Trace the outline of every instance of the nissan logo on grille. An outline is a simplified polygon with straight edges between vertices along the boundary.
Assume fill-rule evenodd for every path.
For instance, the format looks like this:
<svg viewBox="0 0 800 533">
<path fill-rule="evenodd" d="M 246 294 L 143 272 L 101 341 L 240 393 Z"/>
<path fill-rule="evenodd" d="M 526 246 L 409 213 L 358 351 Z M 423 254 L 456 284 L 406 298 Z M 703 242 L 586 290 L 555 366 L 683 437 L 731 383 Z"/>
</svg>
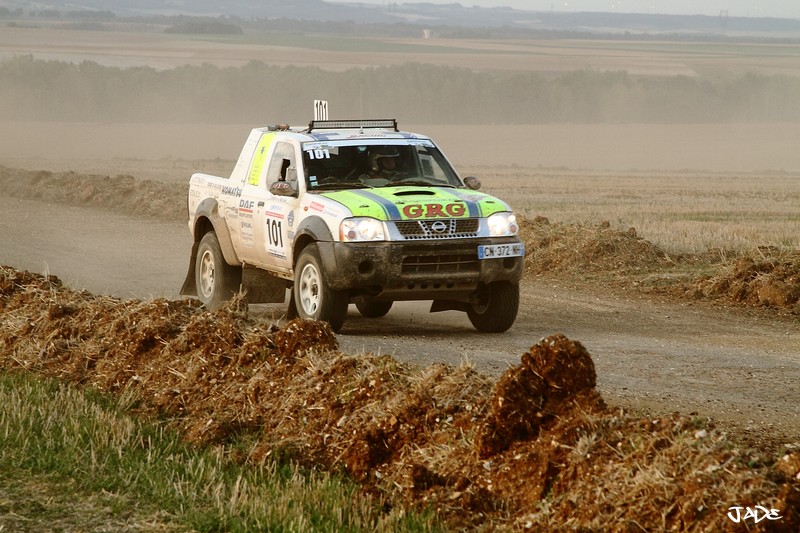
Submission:
<svg viewBox="0 0 800 533">
<path fill-rule="evenodd" d="M 436 221 L 431 224 L 431 230 L 437 233 L 442 233 L 446 231 L 448 226 L 445 222 L 441 221 Z"/>
</svg>

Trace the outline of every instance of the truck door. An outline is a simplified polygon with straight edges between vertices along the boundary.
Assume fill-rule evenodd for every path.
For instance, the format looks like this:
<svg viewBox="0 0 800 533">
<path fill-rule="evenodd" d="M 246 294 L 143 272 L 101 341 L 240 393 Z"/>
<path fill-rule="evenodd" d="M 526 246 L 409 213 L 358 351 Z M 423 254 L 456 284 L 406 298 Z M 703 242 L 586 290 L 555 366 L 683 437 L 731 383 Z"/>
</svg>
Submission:
<svg viewBox="0 0 800 533">
<path fill-rule="evenodd" d="M 284 181 L 292 185 L 295 190 L 299 189 L 297 173 L 298 151 L 290 142 L 278 141 L 275 145 L 270 157 L 266 173 L 266 193 L 263 199 L 256 202 L 254 208 L 255 240 L 257 244 L 258 264 L 270 269 L 288 273 L 292 269 L 291 261 L 292 239 L 294 235 L 293 228 L 299 201 L 297 196 L 277 196 L 269 193 L 270 187 L 278 181 Z"/>
</svg>

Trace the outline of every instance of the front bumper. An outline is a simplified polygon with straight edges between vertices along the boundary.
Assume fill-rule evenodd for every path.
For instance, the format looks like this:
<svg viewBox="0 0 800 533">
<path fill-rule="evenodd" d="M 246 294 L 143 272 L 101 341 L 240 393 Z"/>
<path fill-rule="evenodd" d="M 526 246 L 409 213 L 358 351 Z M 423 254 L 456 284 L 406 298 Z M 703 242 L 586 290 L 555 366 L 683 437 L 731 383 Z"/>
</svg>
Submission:
<svg viewBox="0 0 800 533">
<path fill-rule="evenodd" d="M 468 299 L 480 285 L 500 281 L 518 282 L 522 276 L 524 265 L 524 257 L 510 257 L 482 260 L 478 258 L 478 245 L 521 243 L 517 236 L 498 238 L 479 238 L 436 241 L 347 243 L 335 242 L 317 242 L 319 249 L 327 282 L 332 289 L 348 291 L 351 296 L 366 296 L 379 300 Z"/>
</svg>

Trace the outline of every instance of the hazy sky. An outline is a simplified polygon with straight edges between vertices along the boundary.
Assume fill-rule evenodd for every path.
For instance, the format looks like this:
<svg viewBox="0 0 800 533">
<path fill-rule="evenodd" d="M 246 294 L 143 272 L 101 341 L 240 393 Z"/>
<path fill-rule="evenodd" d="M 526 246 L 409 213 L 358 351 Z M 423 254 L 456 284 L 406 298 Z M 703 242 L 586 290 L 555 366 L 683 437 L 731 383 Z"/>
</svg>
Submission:
<svg viewBox="0 0 800 533">
<path fill-rule="evenodd" d="M 416 3 L 425 2 L 439 4 L 461 3 L 465 7 L 477 6 L 488 7 L 506 6 L 521 9 L 540 11 L 591 11 L 637 13 L 690 14 L 719 16 L 721 10 L 727 10 L 729 16 L 758 17 L 800 18 L 800 0 L 565 0 L 558 1 L 544 0 L 393 0 L 397 3 Z M 343 2 L 356 2 L 386 5 L 393 2 L 387 0 L 332 0 Z"/>
</svg>

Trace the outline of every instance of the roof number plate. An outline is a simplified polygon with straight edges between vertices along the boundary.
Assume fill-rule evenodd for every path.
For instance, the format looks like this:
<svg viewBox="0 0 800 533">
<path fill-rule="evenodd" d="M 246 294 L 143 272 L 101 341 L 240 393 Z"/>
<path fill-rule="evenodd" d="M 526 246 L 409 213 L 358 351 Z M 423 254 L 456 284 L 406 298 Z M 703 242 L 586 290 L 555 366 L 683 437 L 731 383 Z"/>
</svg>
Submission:
<svg viewBox="0 0 800 533">
<path fill-rule="evenodd" d="M 479 259 L 489 259 L 524 256 L 524 244 L 520 243 L 516 243 L 512 244 L 488 245 L 482 245 L 478 246 L 478 255 Z"/>
</svg>

